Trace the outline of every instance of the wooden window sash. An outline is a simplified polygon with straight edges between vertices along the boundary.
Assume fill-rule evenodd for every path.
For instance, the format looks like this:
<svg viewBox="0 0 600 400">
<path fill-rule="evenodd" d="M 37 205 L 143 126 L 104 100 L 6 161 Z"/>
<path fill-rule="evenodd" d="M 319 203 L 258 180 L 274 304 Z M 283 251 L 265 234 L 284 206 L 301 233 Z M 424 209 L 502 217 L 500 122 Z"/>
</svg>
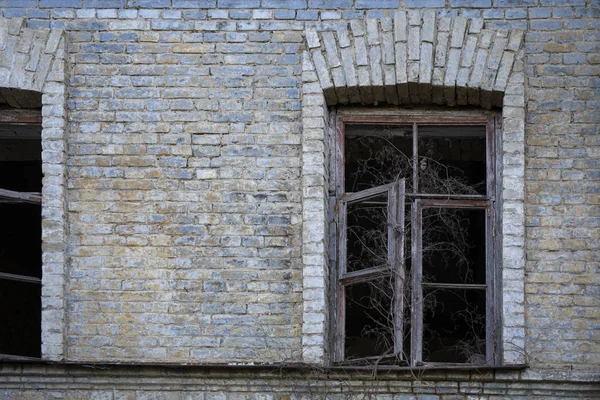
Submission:
<svg viewBox="0 0 600 400">
<path fill-rule="evenodd" d="M 401 179 L 394 187 L 391 192 L 393 199 L 390 209 L 391 219 L 394 225 L 390 227 L 392 231 L 388 233 L 388 258 L 393 269 L 394 277 L 393 311 L 394 327 L 394 353 L 400 359 L 404 358 L 403 341 L 404 328 L 403 323 L 404 319 L 404 296 L 405 274 L 404 256 L 405 234 L 405 180 Z"/>
<path fill-rule="evenodd" d="M 412 278 L 411 319 L 411 357 L 410 364 L 414 366 L 423 365 L 422 351 L 423 347 L 423 287 L 456 288 L 486 291 L 486 364 L 495 364 L 497 359 L 495 326 L 496 312 L 494 304 L 494 249 L 492 237 L 492 202 L 481 200 L 448 200 L 426 199 L 414 199 L 411 218 L 412 232 L 412 264 L 411 268 Z M 422 212 L 424 208 L 434 208 L 479 209 L 485 210 L 486 255 L 485 260 L 486 281 L 485 285 L 479 284 L 422 283 Z"/>
<path fill-rule="evenodd" d="M 345 333 L 346 303 L 345 290 L 346 286 L 357 283 L 361 283 L 391 275 L 395 276 L 394 283 L 394 310 L 403 310 L 404 268 L 404 202 L 405 182 L 403 178 L 399 181 L 358 192 L 345 194 L 337 203 L 337 211 L 338 231 L 337 235 L 338 251 L 338 278 L 337 311 L 335 330 L 334 362 L 342 362 L 345 358 Z M 353 203 L 387 193 L 387 210 L 388 266 L 377 266 L 359 271 L 347 272 L 347 205 Z M 394 355 L 402 355 L 402 337 L 403 333 L 402 318 L 402 313 L 394 312 Z M 381 355 L 386 357 L 390 355 Z"/>
</svg>

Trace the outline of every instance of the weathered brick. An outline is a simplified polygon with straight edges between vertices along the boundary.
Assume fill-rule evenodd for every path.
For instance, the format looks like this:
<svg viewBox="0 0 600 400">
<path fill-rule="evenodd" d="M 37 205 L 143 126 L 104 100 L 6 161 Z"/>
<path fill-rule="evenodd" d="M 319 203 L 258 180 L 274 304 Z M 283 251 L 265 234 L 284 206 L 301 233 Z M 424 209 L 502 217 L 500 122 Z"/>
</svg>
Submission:
<svg viewBox="0 0 600 400">
<path fill-rule="evenodd" d="M 260 0 L 217 0 L 218 7 L 223 8 L 260 8 Z"/>
<path fill-rule="evenodd" d="M 116 9 L 124 7 L 126 0 L 83 0 L 83 7 L 88 8 L 101 9 L 105 8 L 106 9 Z"/>
<path fill-rule="evenodd" d="M 82 7 L 82 0 L 39 0 L 39 8 L 67 8 Z"/>
<path fill-rule="evenodd" d="M 399 0 L 356 0 L 354 6 L 359 9 L 381 9 L 390 8 L 397 9 L 399 4 Z"/>
<path fill-rule="evenodd" d="M 433 8 L 444 7 L 446 4 L 445 0 L 405 0 L 405 2 L 406 6 L 410 7 L 429 8 Z"/>
<path fill-rule="evenodd" d="M 344 8 L 348 8 L 352 6 L 352 0 L 308 0 L 308 6 L 311 8 L 321 8 L 325 9 L 329 8 L 336 9 Z"/>
<path fill-rule="evenodd" d="M 25 85 L 31 78 L 44 94 L 44 247 L 44 323 L 43 350 L 49 359 L 82 362 L 160 362 L 322 360 L 326 353 L 327 306 L 326 200 L 330 152 L 323 128 L 329 124 L 325 104 L 348 100 L 353 104 L 397 101 L 478 106 L 502 99 L 503 176 L 503 337 L 526 344 L 531 366 L 526 372 L 496 372 L 494 377 L 458 372 L 422 379 L 427 385 L 411 386 L 409 378 L 389 379 L 375 390 L 378 398 L 406 397 L 443 398 L 471 392 L 486 396 L 593 397 L 589 366 L 598 363 L 599 352 L 594 349 L 596 251 L 598 159 L 597 1 L 527 0 L 324 1 L 316 0 L 202 0 L 142 1 L 125 10 L 124 0 L 48 0 L 15 2 L 6 0 L 2 14 L 29 17 L 28 26 L 65 26 L 69 41 L 57 30 L 44 42 L 11 40 L 24 28 L 16 21 L 1 36 L 6 45 L 0 57 L 0 83 Z M 226 371 L 228 383 L 168 371 L 181 379 L 195 380 L 187 392 L 201 398 L 268 398 L 305 389 L 280 379 L 261 394 L 246 373 Z M 112 374 L 108 380 L 112 396 L 162 397 L 158 389 L 120 390 L 121 383 L 138 388 L 126 374 Z M 46 372 L 34 378 L 53 396 L 102 397 L 105 390 L 81 388 L 68 392 L 53 388 Z M 26 370 L 15 388 L 6 386 L 0 397 L 35 397 Z M 346 386 L 323 391 L 330 397 L 371 384 L 343 378 Z M 49 365 L 53 378 L 72 382 L 86 371 L 74 365 L 72 377 Z M 505 362 L 523 362 L 523 352 L 506 343 Z M 491 34 L 498 29 L 526 28 L 524 54 L 518 33 Z M 156 366 L 144 372 L 166 385 Z M 314 55 L 299 58 L 305 39 Z M 211 393 L 192 393 L 202 381 Z M 543 379 L 560 382 L 568 388 L 555 387 Z M 365 15 L 384 19 L 364 23 Z M 332 379 L 318 381 L 331 389 Z M 316 31 L 329 31 L 320 40 Z M 70 64 L 54 63 L 59 56 Z M 67 70 L 70 82 L 60 81 Z M 233 389 L 230 373 L 238 378 Z M 410 87 L 409 79 L 423 86 Z"/>
<path fill-rule="evenodd" d="M 482 8 L 486 8 L 491 6 L 491 0 L 449 0 L 450 6 L 453 7 L 465 7 Z"/>
<path fill-rule="evenodd" d="M 307 0 L 263 0 L 262 7 L 269 8 L 297 9 L 307 9 Z"/>
<path fill-rule="evenodd" d="M 184 8 L 182 9 L 191 8 L 212 8 L 216 7 L 217 0 L 172 0 L 172 6 L 175 8 Z"/>
</svg>

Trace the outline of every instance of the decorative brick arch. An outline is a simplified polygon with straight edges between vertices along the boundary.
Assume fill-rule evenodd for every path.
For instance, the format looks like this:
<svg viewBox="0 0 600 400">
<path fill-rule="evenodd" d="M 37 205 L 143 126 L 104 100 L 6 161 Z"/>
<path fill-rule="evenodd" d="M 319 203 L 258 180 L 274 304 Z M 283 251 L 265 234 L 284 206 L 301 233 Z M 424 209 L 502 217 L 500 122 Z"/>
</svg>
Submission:
<svg viewBox="0 0 600 400">
<path fill-rule="evenodd" d="M 485 109 L 502 108 L 502 132 L 497 157 L 500 161 L 498 170 L 503 184 L 500 196 L 502 215 L 502 328 L 503 360 L 505 364 L 524 363 L 525 357 L 524 272 L 525 259 L 524 246 L 524 124 L 525 116 L 522 31 L 485 30 L 483 19 L 437 18 L 434 11 L 398 11 L 392 18 L 353 20 L 346 27 L 330 28 L 315 25 L 305 30 L 307 48 L 303 54 L 303 118 L 303 280 L 304 290 L 303 347 L 304 361 L 326 364 L 328 357 L 328 289 L 329 283 L 328 244 L 331 231 L 328 216 L 330 147 L 328 137 L 329 122 L 328 106 L 348 104 L 374 106 L 384 104 L 395 106 L 423 104 L 441 106 L 474 106 Z"/>
<path fill-rule="evenodd" d="M 19 107 L 23 99 L 18 97 L 19 91 L 30 91 L 42 93 L 42 169 L 43 175 L 42 206 L 42 355 L 44 359 L 57 361 L 65 358 L 66 299 L 65 295 L 66 261 L 65 251 L 66 247 L 66 133 L 67 129 L 66 108 L 66 54 L 67 38 L 62 29 L 29 29 L 22 18 L 4 19 L 0 17 L 0 88 L 11 106 Z M 10 99 L 10 93 L 18 96 Z"/>
</svg>

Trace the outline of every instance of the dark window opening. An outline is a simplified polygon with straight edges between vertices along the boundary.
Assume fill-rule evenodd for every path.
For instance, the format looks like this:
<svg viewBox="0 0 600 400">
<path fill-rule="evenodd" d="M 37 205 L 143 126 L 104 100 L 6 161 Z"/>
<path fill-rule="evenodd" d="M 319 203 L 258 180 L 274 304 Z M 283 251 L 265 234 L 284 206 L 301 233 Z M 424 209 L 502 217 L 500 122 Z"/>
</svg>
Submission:
<svg viewBox="0 0 600 400">
<path fill-rule="evenodd" d="M 485 290 L 453 289 L 444 289 L 431 287 L 424 289 L 423 298 L 424 305 L 423 328 L 423 361 L 428 362 L 466 363 L 482 365 L 486 362 Z"/>
<path fill-rule="evenodd" d="M 370 268 L 387 268 L 387 243 L 388 239 L 387 222 L 388 217 L 387 208 L 387 194 L 376 196 L 353 203 L 347 205 L 347 271 L 350 272 L 362 270 Z"/>
<path fill-rule="evenodd" d="M 412 176 L 412 126 L 397 126 L 357 125 L 353 124 L 345 126 L 345 165 L 346 169 L 345 180 L 345 192 L 356 192 L 394 182 L 399 179 Z M 406 181 L 406 192 L 413 192 L 412 179 Z"/>
<path fill-rule="evenodd" d="M 453 119 L 344 116 L 338 116 L 336 202 L 338 234 L 337 316 L 334 328 L 334 361 L 360 363 L 383 362 L 407 365 L 426 363 L 496 364 L 498 354 L 494 326 L 497 316 L 493 307 L 494 293 L 493 225 L 495 182 L 493 163 L 493 117 L 457 118 Z"/>
<path fill-rule="evenodd" d="M 347 306 L 346 313 L 346 332 L 345 353 L 347 358 L 354 358 L 375 357 L 381 355 L 393 354 L 394 350 L 393 327 L 393 322 L 390 317 L 389 311 L 392 305 L 393 289 L 393 280 L 388 277 L 349 285 L 346 289 Z"/>
<path fill-rule="evenodd" d="M 484 209 L 463 209 L 436 207 L 428 207 L 423 210 L 421 225 L 423 246 L 422 251 L 422 257 L 423 283 L 485 284 L 485 268 L 486 258 L 485 238 L 486 234 Z"/>
<path fill-rule="evenodd" d="M 419 191 L 423 193 L 450 194 L 486 194 L 486 126 L 421 126 L 419 130 L 418 143 L 419 163 L 418 167 L 419 175 Z"/>
<path fill-rule="evenodd" d="M 0 308 L 0 358 L 8 358 L 18 356 L 40 358 L 41 354 L 41 262 L 42 258 L 41 235 L 41 201 L 42 179 L 41 156 L 41 124 L 21 123 L 14 121 L 0 123 L 0 218 L 2 222 L 0 233 Z M 3 111 L 2 119 L 19 119 L 19 114 Z M 17 117 L 6 118 L 7 115 L 17 115 Z"/>
</svg>

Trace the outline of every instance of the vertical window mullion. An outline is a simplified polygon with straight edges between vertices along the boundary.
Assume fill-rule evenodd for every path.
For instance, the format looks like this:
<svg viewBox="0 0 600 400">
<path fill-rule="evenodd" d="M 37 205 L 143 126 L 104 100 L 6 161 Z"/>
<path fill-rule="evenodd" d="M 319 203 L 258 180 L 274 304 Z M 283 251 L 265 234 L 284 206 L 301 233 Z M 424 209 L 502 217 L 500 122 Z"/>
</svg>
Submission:
<svg viewBox="0 0 600 400">
<path fill-rule="evenodd" d="M 391 192 L 394 199 L 389 203 L 390 211 L 390 225 L 388 237 L 393 239 L 389 245 L 390 253 L 390 260 L 394 282 L 393 316 L 394 320 L 394 351 L 397 356 L 404 357 L 403 352 L 403 336 L 404 328 L 403 324 L 404 316 L 404 286 L 405 282 L 404 259 L 404 219 L 405 197 L 405 179 L 401 179 L 393 188 Z"/>
<path fill-rule="evenodd" d="M 422 352 L 423 318 L 422 289 L 421 285 L 422 277 L 422 216 L 422 211 L 419 200 L 414 200 L 411 212 L 411 226 L 412 230 L 411 257 L 412 261 L 411 270 L 412 277 L 411 320 L 411 365 L 417 365 L 422 363 Z"/>
<path fill-rule="evenodd" d="M 335 134 L 336 138 L 335 154 L 336 166 L 337 166 L 336 171 L 337 172 L 336 177 L 335 187 L 336 191 L 336 196 L 339 198 L 344 194 L 345 190 L 345 129 L 344 122 L 342 118 L 337 118 L 336 130 Z"/>
<path fill-rule="evenodd" d="M 495 195 L 496 179 L 494 171 L 494 159 L 493 155 L 495 154 L 494 143 L 494 122 L 493 118 L 489 118 L 487 122 L 486 127 L 486 152 L 485 156 L 486 164 L 486 181 L 487 185 L 486 190 L 487 197 L 491 199 L 495 199 Z"/>
<path fill-rule="evenodd" d="M 338 264 L 337 279 L 339 280 L 347 270 L 347 202 L 343 200 L 339 200 L 337 209 L 338 213 L 337 218 L 338 228 L 337 232 L 338 254 Z M 345 335 L 345 289 L 344 285 L 338 282 L 336 323 L 335 328 L 336 333 L 334 353 L 334 361 L 343 361 L 344 357 Z"/>
<path fill-rule="evenodd" d="M 495 157 L 495 122 L 494 118 L 489 118 L 486 125 L 486 152 L 485 156 L 486 164 L 486 180 L 487 184 L 486 193 L 490 200 L 487 208 L 486 217 L 486 326 L 486 362 L 495 365 L 500 361 L 497 359 L 498 349 L 496 349 L 498 342 L 497 322 L 496 315 L 501 304 L 496 301 L 497 294 L 495 285 L 496 281 L 495 277 L 496 271 L 494 260 L 495 259 L 494 234 L 494 211 L 496 192 Z"/>
<path fill-rule="evenodd" d="M 416 123 L 413 123 L 413 127 L 412 138 L 413 144 L 412 171 L 413 175 L 412 178 L 413 182 L 412 188 L 413 186 L 413 193 L 418 193 L 419 189 L 418 180 L 419 180 L 418 173 L 418 128 Z"/>
<path fill-rule="evenodd" d="M 496 350 L 497 339 L 495 311 L 496 302 L 495 301 L 495 296 L 494 259 L 494 241 L 492 232 L 493 220 L 492 205 L 490 201 L 486 209 L 486 222 L 485 226 L 486 238 L 486 300 L 486 363 L 495 365 L 497 362 L 497 348 Z"/>
<path fill-rule="evenodd" d="M 341 284 L 338 284 L 337 299 L 336 331 L 336 337 L 334 351 L 334 362 L 340 362 L 344 360 L 345 352 L 345 315 L 346 311 L 345 296 L 345 285 Z"/>
</svg>

